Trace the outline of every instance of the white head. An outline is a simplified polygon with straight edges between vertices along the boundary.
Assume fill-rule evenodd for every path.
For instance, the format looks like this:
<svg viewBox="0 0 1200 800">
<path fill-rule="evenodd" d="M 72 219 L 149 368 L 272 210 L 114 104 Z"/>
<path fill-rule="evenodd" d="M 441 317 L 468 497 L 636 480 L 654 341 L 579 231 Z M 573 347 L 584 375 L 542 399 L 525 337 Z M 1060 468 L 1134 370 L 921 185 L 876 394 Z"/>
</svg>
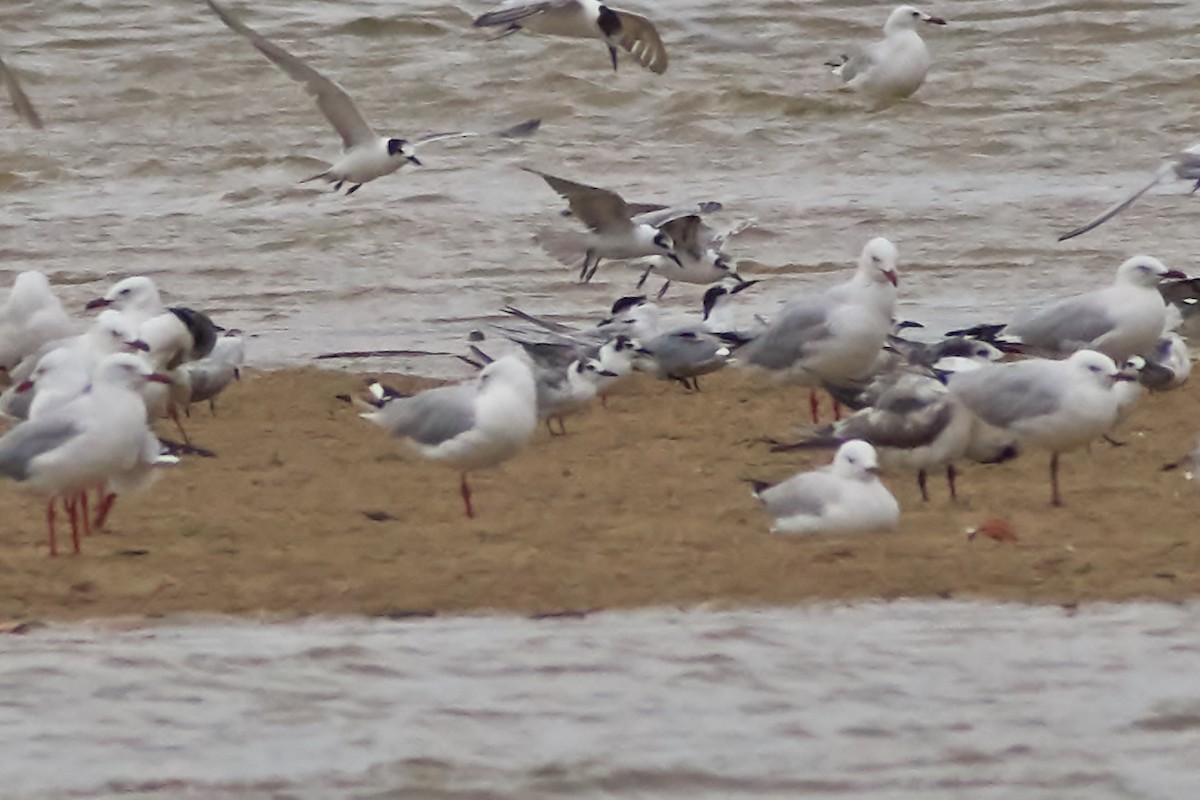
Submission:
<svg viewBox="0 0 1200 800">
<path fill-rule="evenodd" d="M 607 340 L 597 353 L 597 360 L 601 369 L 619 376 L 623 376 L 631 371 L 635 359 L 642 349 L 637 340 L 622 334 Z"/>
<path fill-rule="evenodd" d="M 129 353 L 116 353 L 104 357 L 96 367 L 94 375 L 95 382 L 137 388 L 149 381 L 167 384 L 172 383 L 169 377 L 156 373 L 148 362 L 140 356 Z"/>
<path fill-rule="evenodd" d="M 407 140 L 396 138 L 391 138 L 386 140 L 386 145 L 389 156 L 403 163 L 411 163 L 417 166 L 421 166 L 421 162 L 417 157 L 414 149 L 411 144 Z"/>
<path fill-rule="evenodd" d="M 89 342 L 96 352 L 101 354 L 122 352 L 145 351 L 149 349 L 145 342 L 138 339 L 137 326 L 120 312 L 108 307 L 98 316 L 86 335 Z"/>
<path fill-rule="evenodd" d="M 536 382 L 528 359 L 523 353 L 510 353 L 497 359 L 484 367 L 477 377 L 478 391 L 482 393 L 498 387 L 507 387 L 529 397 L 532 403 L 536 395 Z"/>
<path fill-rule="evenodd" d="M 883 237 L 875 237 L 865 245 L 858 263 L 858 275 L 870 283 L 890 283 L 894 288 L 898 283 L 898 252 L 895 246 L 887 239 Z"/>
<path fill-rule="evenodd" d="M 113 285 L 104 297 L 87 303 L 87 309 L 110 307 L 120 311 L 131 311 L 145 315 L 154 315 L 161 313 L 164 309 L 157 287 L 150 278 L 143 276 L 134 276 L 122 280 Z"/>
<path fill-rule="evenodd" d="M 877 479 L 879 470 L 877 454 L 873 446 L 864 440 L 851 440 L 841 445 L 835 455 L 832 466 L 833 472 L 840 476 L 857 479 L 865 482 Z"/>
<path fill-rule="evenodd" d="M 905 5 L 897 8 L 891 12 L 884 27 L 885 34 L 896 31 L 909 30 L 915 30 L 919 23 L 925 23 L 939 25 L 947 24 L 944 19 L 926 14 L 912 6 Z"/>
<path fill-rule="evenodd" d="M 43 274 L 35 270 L 20 272 L 14 280 L 9 296 L 8 303 L 15 306 L 40 307 L 48 300 L 54 298 L 48 278 Z"/>
<path fill-rule="evenodd" d="M 1152 288 L 1157 286 L 1160 281 L 1167 279 L 1186 279 L 1186 275 L 1180 271 L 1168 269 L 1159 259 L 1145 255 L 1139 255 L 1128 259 L 1120 265 L 1117 269 L 1115 282 Z"/>
<path fill-rule="evenodd" d="M 1093 350 L 1080 350 L 1071 355 L 1067 360 L 1077 371 L 1099 386 L 1108 388 L 1118 381 L 1137 380 L 1120 371 L 1113 360 L 1109 356 Z"/>
</svg>

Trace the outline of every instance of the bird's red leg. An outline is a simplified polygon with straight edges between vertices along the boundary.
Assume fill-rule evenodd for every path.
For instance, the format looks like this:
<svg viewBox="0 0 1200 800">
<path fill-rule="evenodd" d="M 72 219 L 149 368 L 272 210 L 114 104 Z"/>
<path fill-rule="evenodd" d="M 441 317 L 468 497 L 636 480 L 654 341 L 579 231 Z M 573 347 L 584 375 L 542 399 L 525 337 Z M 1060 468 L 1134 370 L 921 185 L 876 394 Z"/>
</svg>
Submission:
<svg viewBox="0 0 1200 800">
<path fill-rule="evenodd" d="M 95 529 L 99 531 L 103 530 L 105 526 L 107 518 L 118 496 L 115 493 L 110 492 L 103 495 L 98 507 L 95 524 Z"/>
<path fill-rule="evenodd" d="M 79 554 L 80 550 L 77 497 L 75 493 L 63 499 L 63 503 L 68 515 L 71 527 L 73 550 L 73 554 Z"/>
<path fill-rule="evenodd" d="M 79 499 L 81 515 L 81 522 L 84 536 L 92 536 L 92 531 L 91 521 L 89 513 L 89 508 L 87 490 L 85 489 L 79 493 Z"/>
<path fill-rule="evenodd" d="M 461 493 L 465 506 L 466 514 L 469 519 L 475 516 L 471 500 L 471 492 L 467 480 L 467 472 L 461 473 Z"/>
<path fill-rule="evenodd" d="M 832 408 L 835 421 L 840 421 L 842 418 L 841 409 L 841 405 L 836 399 L 831 396 Z"/>
<path fill-rule="evenodd" d="M 46 511 L 46 516 L 48 528 L 49 542 L 49 553 L 50 557 L 56 557 L 57 553 L 55 523 L 55 509 L 57 501 L 57 497 L 51 496 L 47 502 Z"/>
<path fill-rule="evenodd" d="M 1050 467 L 1052 491 L 1052 496 L 1051 500 L 1053 506 L 1062 506 L 1058 481 L 1058 463 L 1059 455 L 1056 451 L 1051 457 Z"/>
<path fill-rule="evenodd" d="M 815 389 L 810 389 L 810 411 L 813 424 L 817 424 L 819 421 L 819 402 Z"/>
</svg>

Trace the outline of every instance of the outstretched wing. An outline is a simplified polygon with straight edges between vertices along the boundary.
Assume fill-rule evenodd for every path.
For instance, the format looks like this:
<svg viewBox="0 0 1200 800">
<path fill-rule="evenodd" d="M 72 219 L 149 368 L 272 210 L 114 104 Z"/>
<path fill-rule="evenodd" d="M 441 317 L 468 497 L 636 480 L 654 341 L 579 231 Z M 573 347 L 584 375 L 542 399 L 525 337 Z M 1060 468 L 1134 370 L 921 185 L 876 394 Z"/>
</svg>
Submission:
<svg viewBox="0 0 1200 800">
<path fill-rule="evenodd" d="M 2 60 L 0 60 L 0 80 L 5 86 L 18 117 L 33 127 L 39 129 L 44 127 L 41 119 L 28 97 L 18 82 L 15 75 L 8 68 Z"/>
<path fill-rule="evenodd" d="M 656 74 L 663 74 L 668 66 L 668 56 L 664 45 L 654 25 L 647 18 L 630 12 L 613 10 L 620 21 L 619 43 L 640 65 Z"/>
<path fill-rule="evenodd" d="M 1156 171 L 1152 180 L 1124 200 L 1108 208 L 1097 217 L 1084 225 L 1058 237 L 1058 241 L 1064 241 L 1092 230 L 1128 208 L 1143 195 L 1176 170 L 1176 162 L 1172 161 L 1165 164 Z"/>
<path fill-rule="evenodd" d="M 318 107 L 341 137 L 344 148 L 371 141 L 376 135 L 348 95 L 342 88 L 297 57 L 267 39 L 235 18 L 213 0 L 205 0 L 214 13 L 231 29 L 248 39 L 253 46 L 294 80 L 303 84 L 308 92 L 314 96 Z"/>
<path fill-rule="evenodd" d="M 630 219 L 628 208 L 624 200 L 615 192 L 574 182 L 531 169 L 524 169 L 542 177 L 552 189 L 567 201 L 572 214 L 591 229 L 598 232 L 614 226 L 627 225 Z"/>
</svg>

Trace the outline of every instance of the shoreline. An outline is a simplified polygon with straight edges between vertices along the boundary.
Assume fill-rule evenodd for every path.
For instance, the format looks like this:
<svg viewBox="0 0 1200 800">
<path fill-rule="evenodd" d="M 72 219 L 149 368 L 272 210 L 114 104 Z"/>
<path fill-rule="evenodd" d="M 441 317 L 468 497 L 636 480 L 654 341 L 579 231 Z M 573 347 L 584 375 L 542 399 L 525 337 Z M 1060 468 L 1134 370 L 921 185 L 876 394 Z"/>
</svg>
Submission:
<svg viewBox="0 0 1200 800">
<path fill-rule="evenodd" d="M 251 369 L 218 400 L 216 417 L 200 403 L 187 424 L 193 442 L 217 453 L 215 458 L 187 457 L 148 491 L 119 500 L 106 533 L 83 539 L 82 555 L 47 558 L 42 504 L 9 481 L 0 487 L 0 508 L 9 522 L 0 536 L 0 620 L 63 621 L 201 613 L 293 618 L 311 615 L 394 616 L 469 613 L 559 614 L 648 607 L 745 607 L 908 598 L 951 598 L 1069 605 L 1093 601 L 1178 601 L 1200 597 L 1200 543 L 1191 535 L 1200 495 L 1182 476 L 1159 468 L 1193 448 L 1199 400 L 1191 387 L 1146 397 L 1115 435 L 1130 444 L 1116 448 L 1102 442 L 1062 457 L 1062 509 L 1050 508 L 1046 453 L 1028 453 L 1003 466 L 962 465 L 957 505 L 949 502 L 944 481 L 931 475 L 929 503 L 922 503 L 912 474 L 885 475 L 902 508 L 899 530 L 890 534 L 791 536 L 768 534 L 769 521 L 740 478 L 775 480 L 829 460 L 831 451 L 773 454 L 755 439 L 787 435 L 807 414 L 807 390 L 770 387 L 759 377 L 731 370 L 707 377 L 698 395 L 639 374 L 613 392 L 608 404 L 567 419 L 568 436 L 550 438 L 541 427 L 526 450 L 496 470 L 472 474 L 477 519 L 463 516 L 455 471 L 425 460 L 363 419 L 335 395 L 360 390 L 362 374 L 313 368 Z M 967 540 L 965 531 L 997 516 L 1009 521 L 1019 541 Z M 420 378 L 389 378 L 403 389 L 438 383 Z"/>
</svg>

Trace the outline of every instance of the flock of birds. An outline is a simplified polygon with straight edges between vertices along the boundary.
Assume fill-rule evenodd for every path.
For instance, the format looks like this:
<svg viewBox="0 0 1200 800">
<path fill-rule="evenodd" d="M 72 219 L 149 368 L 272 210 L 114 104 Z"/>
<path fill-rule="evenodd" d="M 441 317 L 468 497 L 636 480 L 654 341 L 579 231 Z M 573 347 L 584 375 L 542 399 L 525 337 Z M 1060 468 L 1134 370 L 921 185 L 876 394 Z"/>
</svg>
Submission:
<svg viewBox="0 0 1200 800">
<path fill-rule="evenodd" d="M 1108 435 L 1131 412 L 1144 388 L 1164 390 L 1181 386 L 1191 373 L 1188 349 L 1177 329 L 1195 301 L 1196 284 L 1149 255 L 1123 261 L 1111 286 L 1071 296 L 1001 325 L 978 326 L 929 345 L 905 337 L 918 324 L 895 320 L 900 254 L 883 236 L 866 242 L 853 273 L 841 283 L 791 299 L 771 318 L 739 319 L 738 296 L 759 282 L 742 278 L 723 249 L 736 230 L 716 233 L 702 217 L 721 208 L 715 201 L 681 206 L 628 202 L 616 192 L 530 169 L 568 204 L 562 214 L 584 230 L 545 229 L 535 239 L 549 254 L 579 269 L 580 282 L 590 281 L 605 259 L 650 258 L 639 289 L 652 271 L 664 278 L 659 299 L 673 281 L 708 285 L 698 318 L 669 319 L 647 295 L 620 298 L 594 327 L 569 327 L 508 306 L 511 321 L 474 332 L 468 358 L 479 374 L 467 381 L 406 396 L 373 382 L 363 416 L 410 443 L 421 455 L 457 469 L 466 516 L 475 516 L 468 473 L 502 463 L 524 449 L 543 420 L 552 436 L 565 433 L 565 421 L 639 369 L 700 392 L 700 377 L 732 365 L 763 371 L 779 383 L 809 387 L 812 425 L 795 441 L 767 440 L 777 450 L 836 446 L 833 463 L 773 485 L 750 480 L 779 533 L 885 530 L 897 526 L 900 505 L 879 479 L 880 471 L 915 471 L 922 496 L 928 500 L 927 474 L 944 469 L 952 498 L 956 496 L 957 463 L 998 463 L 1033 447 L 1050 453 L 1051 503 L 1060 505 L 1059 457 Z M 87 308 L 105 308 L 86 329 L 67 313 L 40 272 L 20 273 L 0 314 L 0 412 L 18 421 L 0 440 L 0 472 L 45 496 L 50 555 L 56 555 L 56 509 L 60 501 L 70 520 L 75 553 L 81 534 L 103 526 L 116 497 L 145 485 L 191 447 L 179 417 L 192 403 L 213 398 L 236 377 L 243 357 L 242 339 L 191 308 L 167 308 L 150 278 L 124 278 Z M 535 119 L 494 133 L 448 132 L 410 139 L 378 135 L 340 85 L 245 24 L 214 0 L 203 0 L 218 19 L 306 89 L 342 141 L 343 153 L 328 168 L 305 180 L 323 180 L 348 194 L 419 159 L 416 151 L 425 144 L 454 137 L 530 135 L 541 124 Z M 479 28 L 600 40 L 615 71 L 623 51 L 643 68 L 660 75 L 669 67 L 665 45 L 650 19 L 591 0 L 544 0 L 511 5 L 476 18 Z M 847 89 L 887 103 L 912 95 L 922 85 L 931 60 L 917 27 L 946 21 L 902 5 L 889 14 L 879 41 L 828 62 Z M 1199 145 L 1163 166 L 1149 184 L 1062 239 L 1085 233 L 1116 215 L 1165 178 L 1200 181 Z M 43 123 L 11 70 L 0 60 L 0 75 L 18 115 L 36 128 Z M 175 421 L 184 439 L 177 443 L 158 438 L 149 425 L 162 417 Z M 820 428 L 818 389 L 831 395 L 836 422 Z M 498 338 L 520 346 L 495 359 L 483 349 Z"/>
</svg>

